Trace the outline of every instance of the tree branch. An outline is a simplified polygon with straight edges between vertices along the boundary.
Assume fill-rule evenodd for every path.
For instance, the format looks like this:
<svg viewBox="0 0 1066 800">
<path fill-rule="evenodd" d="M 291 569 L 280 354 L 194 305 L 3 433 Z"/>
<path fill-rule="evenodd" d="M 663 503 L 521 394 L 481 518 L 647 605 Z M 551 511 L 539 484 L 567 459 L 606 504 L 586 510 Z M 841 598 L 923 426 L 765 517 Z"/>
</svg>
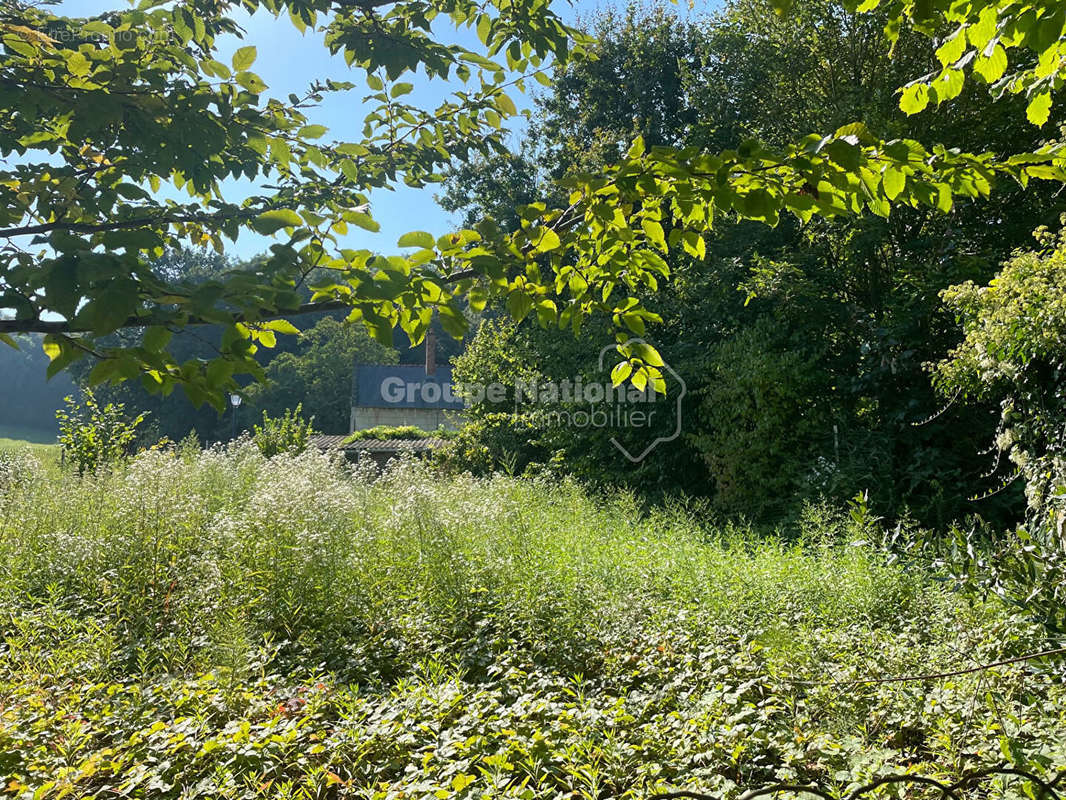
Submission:
<svg viewBox="0 0 1066 800">
<path fill-rule="evenodd" d="M 825 800 L 856 800 L 882 786 L 893 784 L 919 784 L 929 786 L 939 791 L 942 797 L 958 800 L 958 792 L 978 785 L 982 782 L 998 776 L 1021 778 L 1035 785 L 1039 800 L 1060 800 L 1056 786 L 1066 775 L 1066 771 L 1061 771 L 1048 781 L 1024 769 L 1002 764 L 963 774 L 955 783 L 948 784 L 930 777 L 905 773 L 890 774 L 877 777 L 845 794 L 837 794 L 817 784 L 776 783 L 749 790 L 740 795 L 739 800 L 750 800 L 780 793 L 793 794 L 813 794 Z M 720 796 L 689 790 L 656 793 L 650 796 L 651 800 L 723 800 Z"/>
<path fill-rule="evenodd" d="M 94 332 L 91 328 L 76 326 L 65 320 L 51 321 L 36 319 L 0 319 L 0 334 L 36 333 L 66 335 L 71 334 L 90 334 Z M 352 303 L 346 300 L 333 300 L 306 303 L 292 309 L 268 313 L 254 318 L 244 313 L 234 314 L 229 321 L 233 323 L 248 323 L 263 322 L 316 313 L 352 309 Z M 160 325 L 174 325 L 174 320 L 147 316 L 131 316 L 118 327 L 118 329 L 137 329 Z M 480 273 L 473 270 L 465 270 L 445 277 L 442 282 L 449 284 L 479 277 Z M 215 320 L 198 317 L 190 317 L 182 327 L 224 324 Z"/>
<path fill-rule="evenodd" d="M 259 214 L 259 210 L 253 211 L 241 211 L 233 213 L 197 214 L 186 216 L 170 216 L 146 217 L 102 223 L 83 223 L 65 222 L 61 220 L 29 226 L 0 229 L 0 238 L 10 238 L 41 233 L 46 233 L 56 230 L 64 230 L 76 233 L 95 233 L 108 231 L 161 225 L 210 222 L 233 218 L 248 217 Z"/>
</svg>

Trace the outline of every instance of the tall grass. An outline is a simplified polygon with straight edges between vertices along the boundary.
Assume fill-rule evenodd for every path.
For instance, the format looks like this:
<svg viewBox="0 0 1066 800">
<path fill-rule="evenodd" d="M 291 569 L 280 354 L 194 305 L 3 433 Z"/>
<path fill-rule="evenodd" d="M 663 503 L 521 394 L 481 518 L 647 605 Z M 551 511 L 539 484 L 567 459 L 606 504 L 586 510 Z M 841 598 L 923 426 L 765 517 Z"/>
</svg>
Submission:
<svg viewBox="0 0 1066 800">
<path fill-rule="evenodd" d="M 940 684 L 861 684 L 842 691 L 832 680 L 936 670 L 1037 647 L 1039 633 L 990 602 L 959 596 L 920 568 L 898 564 L 869 542 L 873 532 L 844 516 L 813 508 L 797 537 L 762 536 L 742 526 L 713 526 L 685 507 L 644 509 L 629 495 L 591 496 L 575 483 L 440 476 L 421 463 L 400 463 L 383 475 L 312 452 L 267 459 L 246 442 L 224 449 L 147 452 L 112 471 L 78 478 L 21 455 L 0 471 L 0 767 L 16 793 L 28 796 L 280 796 L 586 798 L 645 794 L 677 784 L 736 794 L 743 785 L 776 777 L 845 783 L 888 765 L 951 771 L 968 762 L 998 759 L 1002 739 L 1053 764 L 1057 730 L 1066 722 L 1066 696 L 1054 675 L 969 675 Z"/>
<path fill-rule="evenodd" d="M 866 547 L 851 546 L 844 526 L 818 546 L 759 537 L 741 527 L 710 531 L 681 510 L 643 512 L 627 494 L 593 499 L 575 484 L 508 479 L 442 478 L 419 464 L 400 464 L 382 478 L 314 453 L 266 461 L 250 447 L 191 453 L 148 452 L 113 472 L 76 480 L 64 475 L 12 484 L 0 506 L 0 594 L 8 604 L 45 604 L 61 597 L 61 606 L 97 619 L 114 645 L 117 669 L 148 663 L 170 670 L 205 670 L 222 650 L 274 642 L 282 651 L 338 669 L 367 670 L 362 679 L 468 636 L 489 635 L 547 653 L 572 669 L 592 669 L 606 631 L 686 621 L 686 627 L 733 629 L 746 635 L 784 625 L 835 628 L 913 618 L 924 599 L 917 577 L 885 565 L 883 556 Z"/>
</svg>

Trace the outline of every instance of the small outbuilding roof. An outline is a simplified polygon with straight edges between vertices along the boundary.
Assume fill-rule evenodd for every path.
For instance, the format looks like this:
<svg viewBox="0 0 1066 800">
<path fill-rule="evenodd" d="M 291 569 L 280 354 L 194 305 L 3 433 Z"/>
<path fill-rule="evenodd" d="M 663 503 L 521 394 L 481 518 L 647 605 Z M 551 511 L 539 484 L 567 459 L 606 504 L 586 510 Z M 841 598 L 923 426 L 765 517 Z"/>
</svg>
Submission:
<svg viewBox="0 0 1066 800">
<path fill-rule="evenodd" d="M 407 452 L 422 453 L 442 447 L 447 442 L 443 439 L 434 437 L 411 439 L 392 438 L 388 439 L 378 439 L 370 438 L 354 440 L 346 443 L 348 436 L 340 435 L 318 435 L 311 438 L 311 443 L 321 450 L 340 450 L 347 453 L 394 453 Z"/>
</svg>

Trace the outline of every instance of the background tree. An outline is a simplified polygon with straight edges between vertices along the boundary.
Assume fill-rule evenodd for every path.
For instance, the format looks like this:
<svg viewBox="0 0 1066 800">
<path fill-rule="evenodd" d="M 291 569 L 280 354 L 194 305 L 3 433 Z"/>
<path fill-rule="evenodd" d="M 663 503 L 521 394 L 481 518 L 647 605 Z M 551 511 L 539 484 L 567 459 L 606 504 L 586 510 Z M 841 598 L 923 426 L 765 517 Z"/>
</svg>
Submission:
<svg viewBox="0 0 1066 800">
<path fill-rule="evenodd" d="M 397 352 L 376 342 L 361 328 L 350 326 L 332 317 L 326 317 L 299 335 L 297 350 L 278 354 L 266 367 L 266 382 L 252 386 L 248 391 L 250 404 L 256 411 L 278 416 L 301 403 L 304 418 L 312 419 L 316 431 L 328 434 L 341 434 L 349 432 L 352 392 L 353 369 L 354 363 L 381 364 L 397 363 Z"/>
<path fill-rule="evenodd" d="M 665 324 L 650 329 L 665 357 L 690 383 L 685 445 L 656 451 L 644 472 L 664 474 L 688 490 L 715 494 L 724 511 L 778 517 L 801 498 L 822 492 L 845 498 L 868 488 L 878 509 L 895 515 L 909 509 L 931 523 L 974 511 L 990 515 L 1020 512 L 1016 493 L 973 506 L 969 489 L 989 464 L 977 455 L 993 433 L 985 408 L 936 416 L 940 404 L 922 364 L 941 357 L 958 337 L 951 313 L 940 303 L 937 292 L 962 279 L 988 280 L 1010 249 L 1027 240 L 1033 222 L 1054 219 L 1062 205 L 1052 190 L 1031 185 L 979 202 L 961 203 L 949 214 L 898 207 L 888 219 L 810 220 L 805 226 L 784 217 L 774 230 L 730 215 L 718 219 L 703 259 L 673 249 L 668 258 L 672 279 L 658 288 L 653 301 Z M 485 161 L 475 183 L 482 191 L 474 203 L 461 191 L 472 175 L 469 166 L 450 180 L 442 200 L 450 208 L 501 221 L 534 181 L 593 171 L 618 160 L 635 135 L 651 145 L 689 146 L 712 151 L 738 147 L 751 136 L 781 146 L 798 130 L 824 129 L 861 117 L 875 137 L 923 137 L 971 149 L 1039 148 L 1043 135 L 1025 120 L 1023 99 L 993 102 L 986 89 L 971 83 L 955 102 L 914 118 L 900 113 L 894 87 L 935 62 L 932 45 L 920 34 L 903 35 L 890 59 L 881 16 L 855 14 L 832 2 L 806 2 L 784 21 L 760 2 L 736 2 L 717 15 L 684 22 L 656 5 L 600 15 L 594 22 L 597 59 L 570 65 L 541 99 L 516 177 L 494 181 L 501 164 Z M 586 369 L 595 348 L 572 354 L 558 335 L 526 323 L 522 332 L 507 333 L 516 353 L 527 353 L 526 366 L 566 374 Z M 502 348 L 475 346 L 466 359 L 473 374 L 489 373 Z M 582 453 L 604 454 L 578 434 L 565 449 L 567 464 L 584 465 Z M 649 478 L 616 459 L 606 460 L 640 487 Z M 485 334 L 494 342 L 502 333 L 493 326 Z"/>
</svg>

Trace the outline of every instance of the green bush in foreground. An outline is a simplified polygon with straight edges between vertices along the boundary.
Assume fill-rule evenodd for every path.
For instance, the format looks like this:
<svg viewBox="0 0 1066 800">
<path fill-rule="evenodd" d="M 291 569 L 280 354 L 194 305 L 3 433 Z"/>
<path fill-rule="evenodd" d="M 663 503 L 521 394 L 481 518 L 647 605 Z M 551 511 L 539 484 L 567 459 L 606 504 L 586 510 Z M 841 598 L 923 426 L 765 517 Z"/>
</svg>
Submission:
<svg viewBox="0 0 1066 800">
<path fill-rule="evenodd" d="M 107 403 L 100 404 L 91 390 L 85 390 L 80 404 L 71 395 L 65 398 L 66 408 L 56 412 L 60 433 L 58 439 L 65 457 L 80 473 L 95 472 L 99 469 L 109 467 L 127 456 L 132 450 L 137 437 L 137 429 L 145 420 L 148 414 L 142 413 L 134 417 L 127 417 L 124 404 Z"/>
<path fill-rule="evenodd" d="M 740 527 L 709 531 L 682 508 L 642 511 L 625 495 L 593 499 L 572 483 L 439 476 L 420 464 L 402 463 L 379 478 L 312 451 L 268 460 L 245 442 L 227 450 L 147 452 L 108 474 L 51 476 L 11 483 L 0 503 L 0 773 L 13 796 L 482 798 L 641 797 L 678 785 L 734 797 L 746 786 L 781 778 L 837 786 L 891 769 L 943 775 L 1008 757 L 1037 769 L 1066 762 L 1066 694 L 1060 673 L 1017 667 L 935 681 L 837 686 L 825 681 L 937 671 L 1041 648 L 1042 633 L 992 605 L 956 595 L 916 565 L 900 566 L 870 544 L 869 522 L 812 509 L 796 541 L 761 539 Z M 995 796 L 1022 797 L 1022 786 L 995 786 Z"/>
<path fill-rule="evenodd" d="M 315 420 L 305 420 L 302 415 L 302 404 L 298 404 L 294 409 L 288 409 L 277 417 L 270 417 L 265 410 L 262 416 L 262 425 L 254 425 L 252 439 L 262 455 L 268 458 L 281 454 L 297 455 L 305 450 L 314 431 L 313 424 Z"/>
</svg>

